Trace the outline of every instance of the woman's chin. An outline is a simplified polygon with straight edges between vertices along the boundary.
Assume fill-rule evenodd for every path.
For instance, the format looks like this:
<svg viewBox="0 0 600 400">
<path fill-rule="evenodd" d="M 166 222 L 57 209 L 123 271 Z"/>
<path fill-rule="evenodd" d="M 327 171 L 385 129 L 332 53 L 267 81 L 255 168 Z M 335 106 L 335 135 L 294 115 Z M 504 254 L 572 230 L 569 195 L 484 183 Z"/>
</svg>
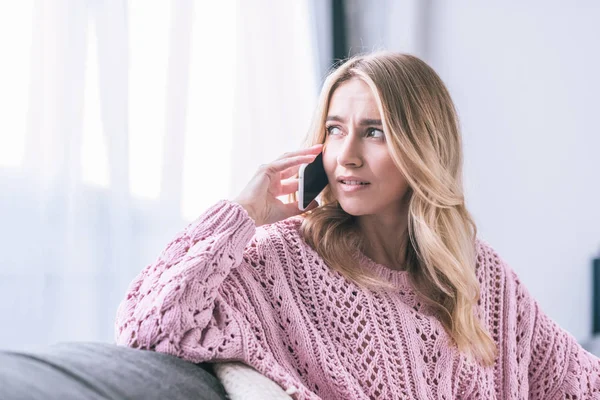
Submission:
<svg viewBox="0 0 600 400">
<path fill-rule="evenodd" d="M 347 213 L 353 216 L 359 216 L 363 215 L 368 214 L 368 209 L 367 211 L 362 201 L 349 201 L 339 200 L 340 207 Z"/>
</svg>

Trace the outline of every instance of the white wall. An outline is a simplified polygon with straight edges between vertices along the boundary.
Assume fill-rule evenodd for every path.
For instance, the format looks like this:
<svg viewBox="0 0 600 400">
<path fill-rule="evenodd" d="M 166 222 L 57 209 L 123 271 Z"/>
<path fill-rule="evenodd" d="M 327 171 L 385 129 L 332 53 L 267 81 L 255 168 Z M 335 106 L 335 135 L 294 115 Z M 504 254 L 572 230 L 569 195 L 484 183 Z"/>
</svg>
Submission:
<svg viewBox="0 0 600 400">
<path fill-rule="evenodd" d="M 600 2 L 495 1 L 487 3 L 462 1 L 438 2 L 431 8 L 429 53 L 425 57 L 447 83 L 459 110 L 465 143 L 465 181 L 468 204 L 479 225 L 481 237 L 488 240 L 517 273 L 546 312 L 580 341 L 586 341 L 591 331 L 591 259 L 600 249 L 600 87 Z"/>
<path fill-rule="evenodd" d="M 463 129 L 465 160 L 465 187 L 468 207 L 474 215 L 479 228 L 479 236 L 489 242 L 517 273 L 547 314 L 583 343 L 589 338 L 591 331 L 591 258 L 600 252 L 600 51 L 600 2 L 591 0 L 574 2 L 497 0 L 482 2 L 459 0 L 448 2 L 428 0 L 348 0 L 352 52 L 385 49 L 409 52 L 424 58 L 441 76 L 448 86 L 459 111 Z"/>
</svg>

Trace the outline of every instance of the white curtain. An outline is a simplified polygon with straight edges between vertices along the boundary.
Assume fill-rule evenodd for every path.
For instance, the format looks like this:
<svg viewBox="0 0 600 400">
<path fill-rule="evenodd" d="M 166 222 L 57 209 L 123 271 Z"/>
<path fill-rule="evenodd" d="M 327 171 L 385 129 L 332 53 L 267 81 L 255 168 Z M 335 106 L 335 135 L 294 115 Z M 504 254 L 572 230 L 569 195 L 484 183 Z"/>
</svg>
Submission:
<svg viewBox="0 0 600 400">
<path fill-rule="evenodd" d="M 0 71 L 0 219 L 0 312 L 2 316 L 0 348 L 27 349 L 63 341 L 112 341 L 114 314 L 130 280 L 146 265 L 153 261 L 168 241 L 192 219 L 217 200 L 236 196 L 260 164 L 271 160 L 284 152 L 298 148 L 309 125 L 321 77 L 315 32 L 314 3 L 307 0 L 284 2 L 273 0 L 166 1 L 162 0 L 22 0 L 0 4 L 0 52 L 4 55 Z"/>
</svg>

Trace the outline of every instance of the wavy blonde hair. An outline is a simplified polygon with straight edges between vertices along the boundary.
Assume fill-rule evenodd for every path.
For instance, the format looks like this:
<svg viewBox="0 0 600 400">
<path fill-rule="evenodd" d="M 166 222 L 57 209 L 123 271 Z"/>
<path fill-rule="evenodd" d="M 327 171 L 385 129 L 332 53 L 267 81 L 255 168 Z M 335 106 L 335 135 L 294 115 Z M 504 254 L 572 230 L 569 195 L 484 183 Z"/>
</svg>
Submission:
<svg viewBox="0 0 600 400">
<path fill-rule="evenodd" d="M 407 271 L 420 299 L 434 309 L 445 329 L 461 351 L 487 365 L 492 365 L 496 356 L 495 343 L 476 314 L 480 287 L 475 273 L 477 228 L 465 205 L 462 180 L 462 143 L 457 113 L 447 89 L 435 71 L 419 58 L 406 54 L 379 51 L 375 53 L 354 56 L 341 64 L 330 73 L 324 83 L 312 125 L 306 140 L 307 146 L 326 142 L 325 123 L 332 93 L 344 82 L 356 78 L 363 80 L 373 90 L 379 109 L 390 155 L 409 183 L 408 202 L 408 243 L 404 257 Z M 321 195 L 321 206 L 305 214 L 300 230 L 304 239 L 331 267 L 358 284 L 371 289 L 392 289 L 389 283 L 361 269 L 356 260 L 356 249 L 364 249 L 364 243 L 353 216 L 345 212 L 328 186 Z"/>
</svg>

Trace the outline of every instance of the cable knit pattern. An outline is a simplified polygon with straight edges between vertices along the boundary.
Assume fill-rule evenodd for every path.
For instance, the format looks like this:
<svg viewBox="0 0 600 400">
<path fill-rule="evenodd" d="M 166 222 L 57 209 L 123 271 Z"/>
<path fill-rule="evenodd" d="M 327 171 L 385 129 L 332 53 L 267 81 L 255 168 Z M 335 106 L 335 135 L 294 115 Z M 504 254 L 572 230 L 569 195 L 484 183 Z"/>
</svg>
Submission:
<svg viewBox="0 0 600 400">
<path fill-rule="evenodd" d="M 600 399 L 600 360 L 581 348 L 572 336 L 560 328 L 545 315 L 510 268 L 486 242 L 478 240 L 476 273 L 482 287 L 477 312 L 496 342 L 500 353 L 493 367 L 483 367 L 458 352 L 433 311 L 420 303 L 405 272 L 391 270 L 358 253 L 357 258 L 362 268 L 371 270 L 393 283 L 397 289 L 392 292 L 364 290 L 328 267 L 315 251 L 306 244 L 299 235 L 301 219 L 297 217 L 257 228 L 244 209 L 236 203 L 222 200 L 206 211 L 167 246 L 156 262 L 148 266 L 135 278 L 118 310 L 116 324 L 116 341 L 120 345 L 163 352 L 194 362 L 241 361 L 274 381 L 296 399 Z"/>
</svg>

